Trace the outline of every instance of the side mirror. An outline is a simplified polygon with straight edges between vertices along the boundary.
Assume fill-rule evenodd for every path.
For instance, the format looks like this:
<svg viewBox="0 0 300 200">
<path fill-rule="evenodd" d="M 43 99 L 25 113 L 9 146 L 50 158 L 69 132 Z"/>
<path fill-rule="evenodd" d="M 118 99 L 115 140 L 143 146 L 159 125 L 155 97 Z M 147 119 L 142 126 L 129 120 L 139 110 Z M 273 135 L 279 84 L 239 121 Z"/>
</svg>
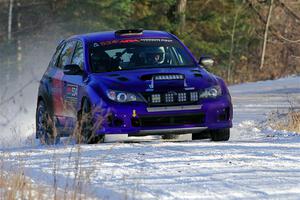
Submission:
<svg viewBox="0 0 300 200">
<path fill-rule="evenodd" d="M 78 66 L 80 65 L 74 64 L 67 64 L 69 65 L 65 65 L 63 68 L 63 70 L 64 74 L 69 75 L 81 75 L 83 74 L 83 70 Z"/>
<path fill-rule="evenodd" d="M 199 64 L 205 67 L 212 67 L 214 64 L 214 60 L 212 58 L 208 57 L 201 57 L 199 60 Z"/>
</svg>

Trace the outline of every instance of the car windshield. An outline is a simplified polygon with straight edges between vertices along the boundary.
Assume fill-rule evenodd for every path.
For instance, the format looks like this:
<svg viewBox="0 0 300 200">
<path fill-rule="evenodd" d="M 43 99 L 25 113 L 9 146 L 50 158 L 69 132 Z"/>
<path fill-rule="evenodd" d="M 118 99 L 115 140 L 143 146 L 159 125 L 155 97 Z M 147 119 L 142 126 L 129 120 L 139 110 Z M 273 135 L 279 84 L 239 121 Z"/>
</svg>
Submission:
<svg viewBox="0 0 300 200">
<path fill-rule="evenodd" d="M 90 61 L 92 72 L 98 73 L 103 72 L 109 72 L 122 70 L 126 70 L 146 68 L 159 68 L 166 67 L 170 68 L 177 67 L 191 67 L 195 65 L 192 58 L 186 50 L 178 42 L 171 39 L 125 39 L 123 40 L 117 40 L 101 42 L 95 42 L 90 45 L 89 50 L 90 57 Z"/>
</svg>

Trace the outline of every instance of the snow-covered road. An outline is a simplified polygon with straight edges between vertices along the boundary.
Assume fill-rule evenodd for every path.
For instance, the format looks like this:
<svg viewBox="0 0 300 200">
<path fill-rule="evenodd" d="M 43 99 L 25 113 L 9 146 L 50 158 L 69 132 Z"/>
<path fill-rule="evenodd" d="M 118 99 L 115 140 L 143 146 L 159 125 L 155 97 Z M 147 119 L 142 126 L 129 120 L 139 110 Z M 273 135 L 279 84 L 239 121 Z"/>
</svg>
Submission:
<svg viewBox="0 0 300 200">
<path fill-rule="evenodd" d="M 297 134 L 280 131 L 274 131 L 267 127 L 262 128 L 261 123 L 266 118 L 266 114 L 272 110 L 289 108 L 291 101 L 294 107 L 300 107 L 300 77 L 291 77 L 278 80 L 244 84 L 230 87 L 234 103 L 234 127 L 232 131 L 232 136 L 229 142 L 212 142 L 208 140 L 198 141 L 168 142 L 157 140 L 151 140 L 123 143 L 108 143 L 95 145 L 67 146 L 62 145 L 58 147 L 24 147 L 6 150 L 4 156 L 5 169 L 11 169 L 17 165 L 23 167 L 27 176 L 37 183 L 53 185 L 54 178 L 58 187 L 62 189 L 74 188 L 73 183 L 82 186 L 84 192 L 90 197 L 109 199 L 300 199 L 300 138 Z"/>
</svg>

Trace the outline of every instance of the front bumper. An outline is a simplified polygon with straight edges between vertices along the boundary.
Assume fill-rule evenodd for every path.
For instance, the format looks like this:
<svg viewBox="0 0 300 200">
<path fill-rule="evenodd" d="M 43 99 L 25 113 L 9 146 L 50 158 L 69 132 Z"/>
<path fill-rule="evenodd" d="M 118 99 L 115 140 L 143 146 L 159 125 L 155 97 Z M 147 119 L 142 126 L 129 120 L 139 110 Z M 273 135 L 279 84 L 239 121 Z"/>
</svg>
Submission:
<svg viewBox="0 0 300 200">
<path fill-rule="evenodd" d="M 142 103 L 120 104 L 111 104 L 105 108 L 110 111 L 94 114 L 94 120 L 102 122 L 101 126 L 97 129 L 96 134 L 126 134 L 136 136 L 153 135 L 174 134 L 197 133 L 207 129 L 211 129 L 232 128 L 232 105 L 230 100 L 230 96 L 222 96 L 215 99 L 207 99 L 199 101 L 197 105 L 174 106 L 150 107 Z"/>
<path fill-rule="evenodd" d="M 199 133 L 204 130 L 208 128 L 206 127 L 189 127 L 187 128 L 167 128 L 157 129 L 141 130 L 136 134 L 131 134 L 129 135 L 135 136 L 139 136 L 154 135 L 171 134 L 184 134 L 195 133 Z"/>
</svg>

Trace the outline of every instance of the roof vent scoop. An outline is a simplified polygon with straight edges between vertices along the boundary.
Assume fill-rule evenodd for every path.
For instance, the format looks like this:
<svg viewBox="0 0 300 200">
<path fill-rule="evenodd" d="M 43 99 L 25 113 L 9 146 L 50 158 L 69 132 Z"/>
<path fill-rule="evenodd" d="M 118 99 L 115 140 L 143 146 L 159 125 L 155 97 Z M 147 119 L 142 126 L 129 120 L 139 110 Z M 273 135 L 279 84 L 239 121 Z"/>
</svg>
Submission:
<svg viewBox="0 0 300 200">
<path fill-rule="evenodd" d="M 124 29 L 115 31 L 115 35 L 120 36 L 126 36 L 135 35 L 139 35 L 143 34 L 143 29 L 141 28 L 137 29 Z"/>
</svg>

